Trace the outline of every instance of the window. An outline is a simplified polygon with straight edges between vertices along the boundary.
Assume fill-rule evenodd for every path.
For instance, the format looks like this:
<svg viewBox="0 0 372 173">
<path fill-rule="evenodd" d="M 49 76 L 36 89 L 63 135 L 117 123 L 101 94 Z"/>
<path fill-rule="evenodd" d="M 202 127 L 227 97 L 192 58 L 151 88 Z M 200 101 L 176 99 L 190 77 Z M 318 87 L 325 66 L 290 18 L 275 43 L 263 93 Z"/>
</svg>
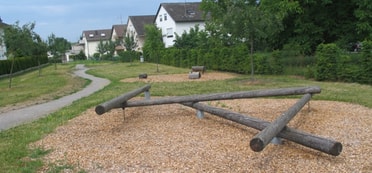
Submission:
<svg viewBox="0 0 372 173">
<path fill-rule="evenodd" d="M 162 22 L 162 15 L 159 15 L 160 22 Z"/>
<path fill-rule="evenodd" d="M 167 14 L 165 12 L 164 17 L 164 21 L 168 20 L 167 19 Z"/>
<path fill-rule="evenodd" d="M 167 35 L 168 39 L 169 37 L 173 37 L 173 29 L 171 28 L 167 28 Z"/>
<path fill-rule="evenodd" d="M 91 38 L 94 37 L 94 34 L 89 34 L 90 39 Z"/>
<path fill-rule="evenodd" d="M 105 33 L 101 33 L 101 37 L 105 37 L 106 36 Z"/>
</svg>

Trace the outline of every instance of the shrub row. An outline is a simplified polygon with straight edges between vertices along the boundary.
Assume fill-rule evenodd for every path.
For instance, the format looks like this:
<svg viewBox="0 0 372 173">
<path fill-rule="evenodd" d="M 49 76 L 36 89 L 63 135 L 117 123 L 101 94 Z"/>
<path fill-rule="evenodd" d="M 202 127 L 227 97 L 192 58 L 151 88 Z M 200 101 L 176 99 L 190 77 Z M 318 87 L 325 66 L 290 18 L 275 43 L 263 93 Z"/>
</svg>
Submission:
<svg viewBox="0 0 372 173">
<path fill-rule="evenodd" d="M 331 81 L 356 82 L 366 84 L 372 84 L 372 41 L 364 41 L 363 46 L 362 53 L 352 53 L 342 52 L 341 49 L 334 44 L 323 44 L 319 45 L 315 57 L 311 56 L 303 56 L 299 54 L 288 53 L 288 50 L 276 51 L 267 54 L 259 53 L 255 53 L 253 57 L 254 71 L 255 74 L 261 74 L 278 75 L 282 74 L 289 69 L 301 69 L 301 73 L 295 70 L 289 74 L 296 75 L 301 75 L 310 78 L 314 78 L 319 81 Z M 146 57 L 146 61 L 150 62 L 163 64 L 177 67 L 190 68 L 193 66 L 206 66 L 206 69 L 232 72 L 244 74 L 249 74 L 251 71 L 251 59 L 248 48 L 242 45 L 241 46 L 206 49 L 182 49 L 170 48 L 159 51 L 157 57 Z"/>
<path fill-rule="evenodd" d="M 235 47 L 214 48 L 209 50 L 201 49 L 183 49 L 169 48 L 159 52 L 158 57 L 146 57 L 146 61 L 168 65 L 177 67 L 190 68 L 193 66 L 205 66 L 207 69 L 232 72 L 246 74 L 251 72 L 251 57 L 248 49 L 244 46 L 237 46 Z M 263 54 L 256 54 L 253 56 L 255 68 L 255 73 L 260 74 L 281 74 L 283 71 L 283 67 L 279 61 L 279 58 L 274 56 Z"/>
<path fill-rule="evenodd" d="M 39 62 L 37 61 L 40 61 L 40 65 L 43 64 L 48 63 L 48 59 L 47 56 L 40 56 L 36 57 L 18 57 L 14 59 L 13 73 L 19 72 L 20 71 L 25 70 L 29 68 L 34 67 L 39 65 Z M 1 60 L 0 63 L 0 75 L 10 74 L 10 72 L 12 64 L 13 59 L 10 59 L 6 60 Z"/>
<path fill-rule="evenodd" d="M 372 41 L 364 41 L 362 44 L 362 52 L 357 54 L 348 54 L 342 53 L 341 49 L 335 44 L 322 44 L 317 47 L 316 56 L 316 63 L 314 67 L 314 76 L 316 80 L 321 81 L 332 81 L 355 82 L 365 84 L 372 84 Z"/>
</svg>

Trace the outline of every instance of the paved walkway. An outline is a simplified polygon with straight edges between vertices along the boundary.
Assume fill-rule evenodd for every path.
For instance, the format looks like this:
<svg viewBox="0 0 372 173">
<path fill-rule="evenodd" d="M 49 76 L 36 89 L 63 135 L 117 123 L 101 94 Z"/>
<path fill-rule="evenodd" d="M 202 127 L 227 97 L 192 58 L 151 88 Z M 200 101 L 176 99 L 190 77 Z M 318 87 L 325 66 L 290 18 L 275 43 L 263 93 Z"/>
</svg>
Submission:
<svg viewBox="0 0 372 173">
<path fill-rule="evenodd" d="M 74 73 L 78 76 L 91 80 L 90 84 L 82 90 L 75 93 L 71 95 L 66 96 L 59 99 L 48 102 L 41 104 L 35 105 L 28 107 L 3 113 L 0 114 L 0 131 L 6 130 L 28 122 L 31 122 L 39 118 L 44 117 L 62 108 L 71 104 L 75 101 L 79 99 L 90 95 L 97 91 L 102 89 L 110 83 L 110 81 L 106 79 L 96 77 L 85 73 L 87 69 L 84 65 L 80 64 L 76 66 L 76 70 Z"/>
</svg>

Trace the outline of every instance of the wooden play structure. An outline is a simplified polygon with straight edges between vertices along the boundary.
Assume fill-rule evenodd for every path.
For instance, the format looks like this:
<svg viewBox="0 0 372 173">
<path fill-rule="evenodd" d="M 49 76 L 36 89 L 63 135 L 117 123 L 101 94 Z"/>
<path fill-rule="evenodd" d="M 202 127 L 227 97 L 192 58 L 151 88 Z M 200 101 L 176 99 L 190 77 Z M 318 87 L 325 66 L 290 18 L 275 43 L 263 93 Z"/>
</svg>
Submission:
<svg viewBox="0 0 372 173">
<path fill-rule="evenodd" d="M 317 94 L 321 92 L 321 88 L 314 86 L 308 87 L 288 88 L 259 90 L 219 93 L 185 96 L 163 97 L 165 98 L 150 99 L 150 91 L 151 85 L 146 85 L 142 87 L 126 93 L 106 102 L 96 106 L 95 110 L 98 115 L 101 115 L 113 109 L 134 107 L 155 105 L 168 104 L 181 104 L 193 108 L 197 110 L 197 115 L 200 119 L 204 117 L 204 112 L 206 112 L 243 125 L 259 130 L 260 132 L 251 139 L 250 144 L 250 148 L 256 152 L 262 151 L 273 139 L 285 139 L 313 149 L 335 156 L 338 156 L 342 150 L 342 144 L 339 142 L 295 129 L 288 127 L 287 125 L 292 118 L 310 101 L 313 94 Z M 207 105 L 199 102 L 208 101 L 221 100 L 240 99 L 281 96 L 288 96 L 290 95 L 303 95 L 297 102 L 275 120 L 271 123 L 260 119 L 228 110 Z M 144 100 L 130 100 L 130 99 L 144 92 L 145 98 Z"/>
</svg>

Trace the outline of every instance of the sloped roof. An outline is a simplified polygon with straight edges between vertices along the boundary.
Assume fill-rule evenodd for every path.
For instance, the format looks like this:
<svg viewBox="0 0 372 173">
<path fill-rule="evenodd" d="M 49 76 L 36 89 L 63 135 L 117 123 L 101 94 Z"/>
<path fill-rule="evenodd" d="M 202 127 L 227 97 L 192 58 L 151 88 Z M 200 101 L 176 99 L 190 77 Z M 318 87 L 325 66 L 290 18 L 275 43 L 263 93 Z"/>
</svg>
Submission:
<svg viewBox="0 0 372 173">
<path fill-rule="evenodd" d="M 203 12 L 200 8 L 200 2 L 186 2 L 182 3 L 161 3 L 158 10 L 157 15 L 159 11 L 162 6 L 173 19 L 176 22 L 196 22 L 205 21 L 203 17 Z"/>
<path fill-rule="evenodd" d="M 83 31 L 83 33 L 85 37 L 87 40 L 88 41 L 95 41 L 106 40 L 110 40 L 111 36 L 111 31 L 113 30 L 109 29 L 102 29 L 98 30 L 91 30 Z"/>
<path fill-rule="evenodd" d="M 136 31 L 139 36 L 144 36 L 145 34 L 145 25 L 149 24 L 153 24 L 154 21 L 156 16 L 154 15 L 144 15 L 142 16 L 129 16 L 129 19 L 127 20 L 131 20 Z"/>
<path fill-rule="evenodd" d="M 114 29 L 115 31 L 119 38 L 120 37 L 124 37 L 125 32 L 126 34 L 127 25 L 125 24 L 121 24 L 117 25 L 113 25 L 112 30 L 113 30 L 111 34 L 113 34 Z"/>
</svg>

